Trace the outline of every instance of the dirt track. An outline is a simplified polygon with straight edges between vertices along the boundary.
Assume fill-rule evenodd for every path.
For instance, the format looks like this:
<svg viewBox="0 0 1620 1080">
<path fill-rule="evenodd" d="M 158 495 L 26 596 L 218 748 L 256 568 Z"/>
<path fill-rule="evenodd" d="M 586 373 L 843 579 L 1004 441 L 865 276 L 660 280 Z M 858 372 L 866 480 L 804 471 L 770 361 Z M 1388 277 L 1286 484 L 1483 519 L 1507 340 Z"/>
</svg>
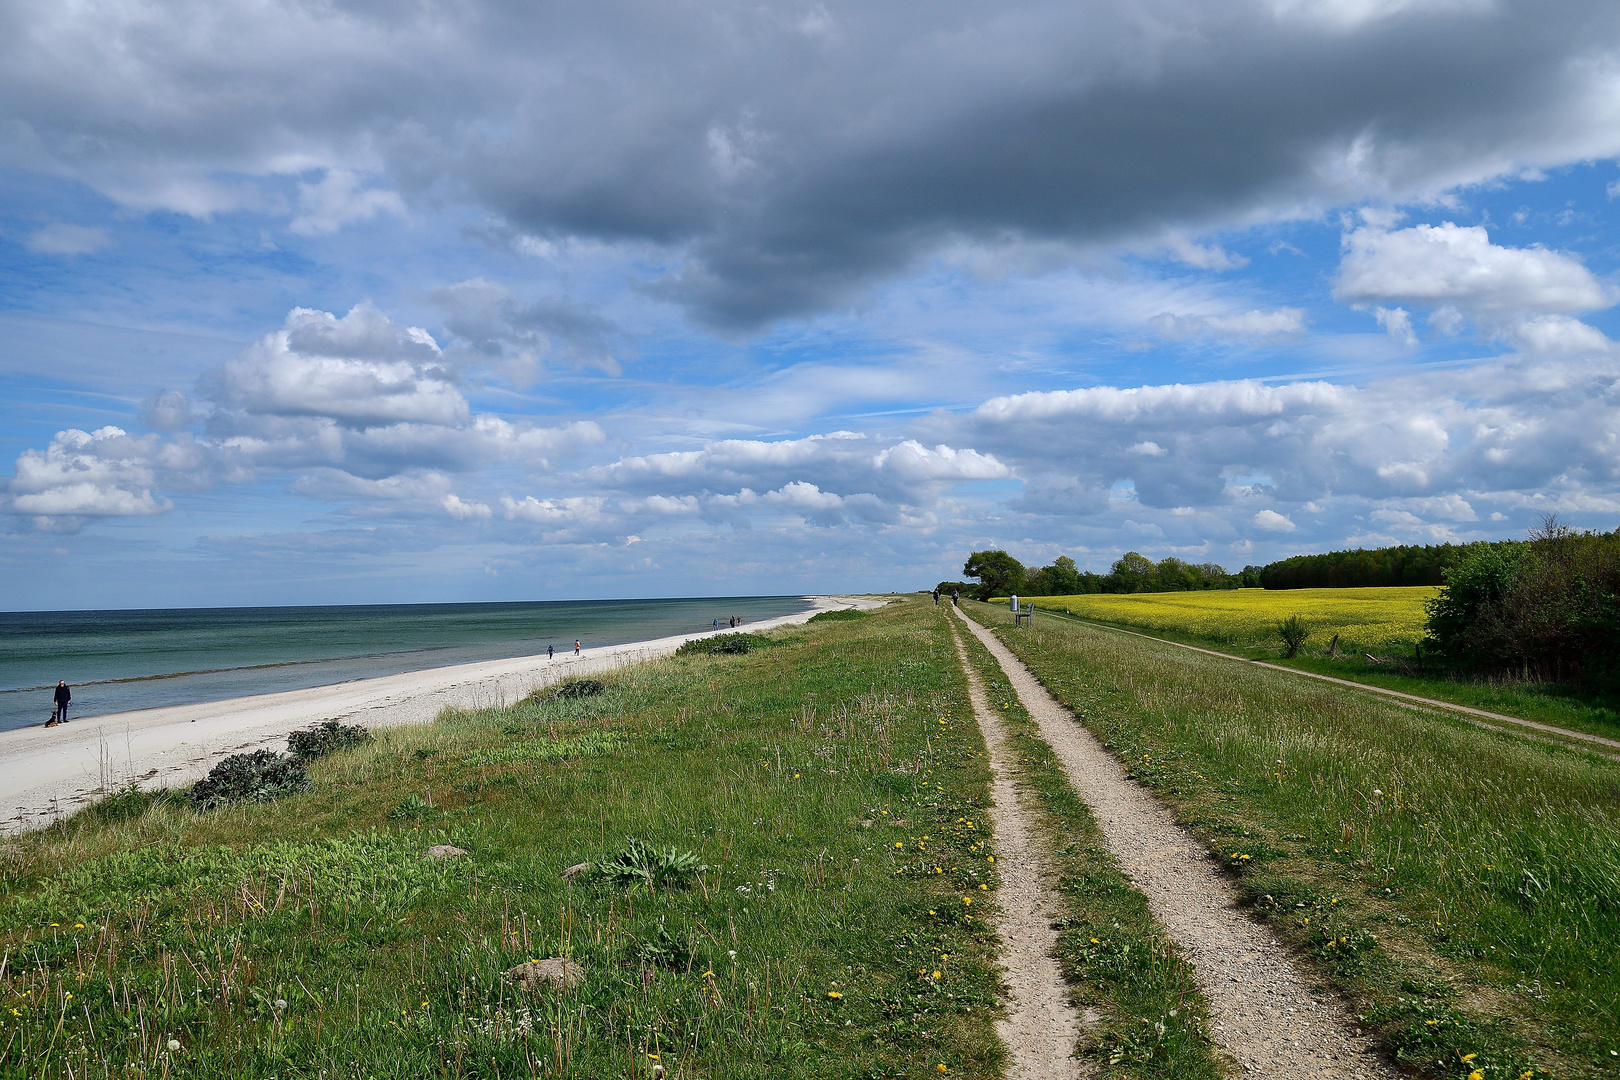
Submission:
<svg viewBox="0 0 1620 1080">
<path fill-rule="evenodd" d="M 1355 1030 L 1349 1010 L 1336 997 L 1316 991 L 1273 937 L 1236 907 L 1234 890 L 1200 843 L 1186 835 L 1152 794 L 1129 779 L 1119 761 L 1041 686 L 1017 658 L 989 631 L 953 611 L 994 656 L 1076 790 L 1091 809 L 1119 866 L 1147 899 L 1154 915 L 1194 966 L 1196 980 L 1209 1002 L 1213 1037 L 1248 1074 L 1285 1080 L 1394 1079 L 1399 1075 L 1376 1054 L 1370 1041 Z"/>
</svg>

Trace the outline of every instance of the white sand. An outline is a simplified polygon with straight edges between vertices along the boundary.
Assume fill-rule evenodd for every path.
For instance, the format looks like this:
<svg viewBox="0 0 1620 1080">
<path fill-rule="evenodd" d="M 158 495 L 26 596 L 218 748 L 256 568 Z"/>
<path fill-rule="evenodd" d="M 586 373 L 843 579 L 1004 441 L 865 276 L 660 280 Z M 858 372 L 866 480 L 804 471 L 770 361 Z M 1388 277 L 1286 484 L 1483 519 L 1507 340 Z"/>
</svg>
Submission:
<svg viewBox="0 0 1620 1080">
<path fill-rule="evenodd" d="M 582 657 L 560 651 L 553 661 L 542 655 L 463 664 L 283 692 L 79 719 L 55 728 L 32 727 L 0 733 L 0 832 L 17 832 L 44 825 L 131 781 L 145 787 L 184 785 L 201 777 L 223 755 L 263 748 L 282 750 L 288 732 L 329 718 L 373 727 L 432 721 L 445 706 L 484 707 L 515 702 L 544 684 L 671 655 L 685 641 L 717 633 L 704 632 L 586 650 Z M 746 624 L 747 631 L 803 623 L 820 610 L 877 607 L 882 601 L 823 596 L 809 598 L 815 606 L 796 615 Z"/>
</svg>

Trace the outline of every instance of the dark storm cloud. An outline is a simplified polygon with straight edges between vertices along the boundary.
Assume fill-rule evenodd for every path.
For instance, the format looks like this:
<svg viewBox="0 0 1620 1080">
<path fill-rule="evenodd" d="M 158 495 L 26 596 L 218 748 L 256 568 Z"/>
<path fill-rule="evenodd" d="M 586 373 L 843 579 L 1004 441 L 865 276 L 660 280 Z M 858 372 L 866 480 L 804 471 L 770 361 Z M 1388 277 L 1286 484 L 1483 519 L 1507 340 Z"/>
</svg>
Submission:
<svg viewBox="0 0 1620 1080">
<path fill-rule="evenodd" d="M 388 177 L 420 208 L 443 198 L 470 200 L 523 234 L 662 246 L 672 269 L 651 286 L 714 325 L 743 329 L 840 304 L 952 241 L 1150 242 L 1170 230 L 1203 230 L 1361 198 L 1409 197 L 1526 168 L 1610 155 L 1620 149 L 1620 122 L 1613 107 L 1620 9 L 1605 3 L 1331 0 L 1217 4 L 1146 0 L 1134 3 L 564 4 L 270 5 L 237 9 L 178 3 L 65 13 L 56 5 L 11 5 L 0 51 L 0 154 L 12 165 L 79 176 L 129 205 L 205 214 L 240 207 L 281 213 L 265 177 L 344 169 Z M 383 205 L 383 196 L 348 179 L 327 189 L 322 221 L 356 220 Z"/>
</svg>

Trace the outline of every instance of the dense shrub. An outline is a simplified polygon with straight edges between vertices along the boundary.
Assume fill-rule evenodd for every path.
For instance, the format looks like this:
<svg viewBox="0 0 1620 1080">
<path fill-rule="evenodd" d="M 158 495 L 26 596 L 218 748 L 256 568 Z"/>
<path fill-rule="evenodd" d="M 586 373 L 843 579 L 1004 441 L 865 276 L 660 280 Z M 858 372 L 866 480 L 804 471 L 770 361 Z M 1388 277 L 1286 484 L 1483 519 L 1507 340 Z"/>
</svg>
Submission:
<svg viewBox="0 0 1620 1080">
<path fill-rule="evenodd" d="M 565 699 L 576 699 L 597 696 L 603 693 L 606 688 L 604 684 L 594 679 L 578 679 L 563 682 L 557 685 L 553 693 L 553 697 Z"/>
<path fill-rule="evenodd" d="M 1292 614 L 1278 622 L 1277 632 L 1284 645 L 1284 654 L 1286 658 L 1294 658 L 1309 637 L 1311 632 L 1302 617 L 1297 614 Z"/>
<path fill-rule="evenodd" d="M 687 641 L 676 650 L 677 655 L 729 655 L 750 653 L 755 649 L 769 644 L 769 640 L 759 635 L 747 633 L 734 633 Z"/>
<path fill-rule="evenodd" d="M 1470 667 L 1517 671 L 1547 680 L 1613 685 L 1620 674 L 1620 532 L 1605 534 L 1574 531 L 1550 516 L 1525 545 L 1480 545 L 1446 575 L 1445 587 L 1428 603 L 1428 645 L 1437 655 Z"/>
<path fill-rule="evenodd" d="M 288 737 L 288 749 L 292 756 L 306 763 L 340 750 L 347 749 L 371 741 L 373 735 L 360 725 L 346 725 L 334 720 L 325 720 L 310 728 L 290 733 Z"/>
<path fill-rule="evenodd" d="M 870 612 L 857 609 L 839 609 L 820 612 L 810 618 L 807 622 L 822 622 L 855 621 L 869 616 Z"/>
<path fill-rule="evenodd" d="M 189 791 L 189 797 L 194 809 L 205 810 L 238 803 L 255 803 L 272 801 L 283 796 L 310 790 L 312 786 L 303 763 L 297 758 L 283 756 L 268 750 L 259 750 L 251 753 L 232 755 L 219 762 L 204 779 L 197 782 Z"/>
</svg>

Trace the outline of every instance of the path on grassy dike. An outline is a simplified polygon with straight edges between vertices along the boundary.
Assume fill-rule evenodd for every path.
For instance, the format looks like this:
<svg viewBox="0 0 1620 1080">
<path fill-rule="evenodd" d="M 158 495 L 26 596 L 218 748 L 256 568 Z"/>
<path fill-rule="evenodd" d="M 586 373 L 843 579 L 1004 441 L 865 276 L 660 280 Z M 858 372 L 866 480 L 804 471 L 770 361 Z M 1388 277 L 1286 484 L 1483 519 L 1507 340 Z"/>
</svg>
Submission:
<svg viewBox="0 0 1620 1080">
<path fill-rule="evenodd" d="M 996 868 L 1000 881 L 997 896 L 1005 978 L 1011 998 L 1008 1014 L 997 1022 L 997 1033 L 1010 1052 L 1006 1080 L 1068 1080 L 1086 1075 L 1082 1062 L 1073 1056 L 1082 1028 L 1080 1016 L 1069 1002 L 1067 987 L 1053 953 L 1059 936 L 1052 923 L 1057 914 L 1056 899 L 1034 830 L 1020 805 L 1015 779 L 1016 772 L 1004 731 L 991 707 L 985 688 L 953 623 L 948 623 L 968 685 L 971 704 L 989 750 L 993 777 L 989 817 L 1000 855 Z"/>
<path fill-rule="evenodd" d="M 1601 746 L 1620 751 L 1620 740 L 1586 733 L 1513 716 L 1386 688 L 1372 684 L 1311 672 L 1180 642 L 1065 613 L 1047 612 L 1052 615 L 1072 620 L 1091 626 L 1174 646 L 1207 655 L 1339 685 L 1395 699 L 1404 704 L 1434 708 L 1463 714 L 1474 723 L 1490 730 L 1505 730 L 1499 725 L 1503 723 L 1559 737 Z M 1607 755 L 1620 758 L 1620 754 Z"/>
<path fill-rule="evenodd" d="M 1080 797 L 1088 804 L 1118 865 L 1147 899 L 1152 912 L 1194 966 L 1194 976 L 1209 1003 L 1213 1037 L 1248 1073 L 1283 1080 L 1395 1079 L 1399 1075 L 1376 1054 L 1371 1041 L 1355 1032 L 1349 1010 L 1333 996 L 1315 991 L 1274 937 L 1238 910 L 1235 891 L 1201 844 L 1186 834 L 1152 794 L 1128 778 L 1123 767 L 1077 719 L 1049 695 L 1028 670 L 991 632 L 955 611 L 978 640 L 991 652 Z"/>
</svg>

